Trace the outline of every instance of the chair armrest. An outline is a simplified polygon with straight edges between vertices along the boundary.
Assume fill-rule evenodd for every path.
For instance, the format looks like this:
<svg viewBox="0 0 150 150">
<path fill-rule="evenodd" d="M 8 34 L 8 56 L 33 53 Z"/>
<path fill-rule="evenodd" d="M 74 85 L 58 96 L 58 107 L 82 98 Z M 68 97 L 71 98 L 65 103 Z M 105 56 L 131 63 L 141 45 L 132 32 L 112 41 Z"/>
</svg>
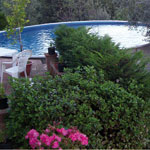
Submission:
<svg viewBox="0 0 150 150">
<path fill-rule="evenodd" d="M 12 65 L 13 62 L 2 62 L 1 66 L 2 68 L 2 72 L 6 71 L 5 70 L 8 66 L 6 65 Z"/>
<path fill-rule="evenodd" d="M 2 65 L 12 64 L 14 62 L 2 62 Z"/>
</svg>

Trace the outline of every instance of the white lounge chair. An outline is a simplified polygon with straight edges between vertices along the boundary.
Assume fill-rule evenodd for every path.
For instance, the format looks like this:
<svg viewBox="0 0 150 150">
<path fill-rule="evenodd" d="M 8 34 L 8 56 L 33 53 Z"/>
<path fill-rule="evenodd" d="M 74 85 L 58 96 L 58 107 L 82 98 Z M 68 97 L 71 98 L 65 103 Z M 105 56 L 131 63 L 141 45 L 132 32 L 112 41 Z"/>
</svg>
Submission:
<svg viewBox="0 0 150 150">
<path fill-rule="evenodd" d="M 1 84 L 3 80 L 3 74 L 4 72 L 12 76 L 13 77 L 18 78 L 20 73 L 23 72 L 24 72 L 26 78 L 27 78 L 26 67 L 28 59 L 31 57 L 32 53 L 32 51 L 30 50 L 25 50 L 17 54 L 14 54 L 12 58 L 12 62 L 8 63 L 10 62 L 3 62 L 2 65 L 1 80 Z M 12 67 L 6 69 L 6 65 L 11 63 L 12 65 Z"/>
</svg>

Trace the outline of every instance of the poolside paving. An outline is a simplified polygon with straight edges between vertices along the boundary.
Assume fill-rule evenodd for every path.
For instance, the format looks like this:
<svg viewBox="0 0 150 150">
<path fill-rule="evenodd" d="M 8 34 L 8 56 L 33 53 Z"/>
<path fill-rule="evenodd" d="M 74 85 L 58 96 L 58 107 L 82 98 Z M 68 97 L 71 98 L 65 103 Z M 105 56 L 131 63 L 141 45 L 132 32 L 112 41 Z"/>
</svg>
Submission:
<svg viewBox="0 0 150 150">
<path fill-rule="evenodd" d="M 47 67 L 45 63 L 44 65 L 40 59 L 35 59 L 37 60 L 33 59 L 29 59 L 32 61 L 32 68 L 29 78 L 32 78 L 37 75 L 44 76 L 45 74 L 46 71 L 47 73 Z M 9 75 L 5 73 L 4 74 L 3 83 L 5 90 L 6 94 L 9 95 L 11 90 L 11 88 L 8 82 L 8 79 Z M 12 60 L 9 58 L 0 58 L 0 71 L 1 69 L 1 63 L 4 62 L 8 62 Z"/>
</svg>

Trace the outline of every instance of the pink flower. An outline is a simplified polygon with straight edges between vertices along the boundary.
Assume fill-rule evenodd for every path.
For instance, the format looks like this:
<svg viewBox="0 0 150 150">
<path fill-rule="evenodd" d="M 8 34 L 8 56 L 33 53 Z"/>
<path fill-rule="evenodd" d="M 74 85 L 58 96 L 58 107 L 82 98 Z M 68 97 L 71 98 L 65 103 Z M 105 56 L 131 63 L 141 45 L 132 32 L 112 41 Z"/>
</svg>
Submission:
<svg viewBox="0 0 150 150">
<path fill-rule="evenodd" d="M 54 141 L 55 139 L 55 135 L 54 137 L 53 135 L 49 137 L 50 142 Z"/>
<path fill-rule="evenodd" d="M 59 146 L 59 145 L 58 141 L 55 141 L 52 146 L 52 148 L 58 148 Z"/>
<path fill-rule="evenodd" d="M 32 148 L 33 149 L 35 149 L 38 145 L 38 147 L 41 146 L 41 142 L 37 139 L 35 138 L 31 138 L 29 141 L 29 143 Z"/>
<path fill-rule="evenodd" d="M 56 129 L 57 132 L 60 133 L 65 136 L 68 134 L 68 130 L 67 130 L 63 128 L 59 129 Z"/>
<path fill-rule="evenodd" d="M 80 138 L 81 140 L 80 141 L 82 145 L 88 145 L 88 137 L 86 135 L 82 134 L 80 134 Z"/>
<path fill-rule="evenodd" d="M 61 142 L 61 137 L 60 137 L 55 134 L 53 134 L 54 139 L 58 141 L 59 142 Z"/>
<path fill-rule="evenodd" d="M 66 130 L 68 131 L 68 134 L 72 133 L 74 131 L 71 129 Z"/>
<path fill-rule="evenodd" d="M 30 138 L 29 139 L 33 138 L 37 138 L 39 135 L 39 134 L 35 129 L 31 129 L 27 134 L 25 137 L 26 139 Z"/>
<path fill-rule="evenodd" d="M 48 129 L 45 130 L 46 133 L 50 133 L 50 130 Z"/>
<path fill-rule="evenodd" d="M 84 145 L 88 145 L 88 139 L 86 140 L 82 140 L 81 144 Z"/>
<path fill-rule="evenodd" d="M 29 138 L 27 134 L 25 137 L 25 139 L 28 139 Z"/>
<path fill-rule="evenodd" d="M 77 137 L 75 133 L 71 133 L 69 136 L 69 137 L 73 142 L 77 140 Z"/>
<path fill-rule="evenodd" d="M 69 136 L 69 137 L 73 142 L 76 141 L 80 141 L 82 145 L 88 145 L 88 137 L 87 136 L 83 134 L 78 131 L 74 133 L 71 133 Z"/>
<path fill-rule="evenodd" d="M 53 148 L 54 149 L 62 150 L 61 146 L 60 148 L 59 145 L 65 146 L 69 144 L 67 143 L 71 141 L 69 140 L 70 138 L 72 142 L 72 146 L 70 147 L 79 146 L 78 144 L 83 145 L 88 145 L 88 138 L 85 134 L 78 132 L 80 131 L 76 129 L 78 128 L 73 128 L 66 130 L 65 128 L 57 129 L 54 125 L 54 127 L 49 125 L 49 129 L 48 127 L 45 131 L 44 129 L 44 133 L 41 134 L 40 137 L 39 137 L 39 133 L 34 129 L 30 130 L 25 137 L 25 139 L 29 139 L 29 145 L 30 145 L 32 149 L 34 149 L 36 148 L 41 150 L 45 148 L 45 147 L 49 149 Z M 60 133 L 59 136 L 56 134 L 55 133 L 57 130 L 57 133 Z M 49 135 L 48 137 L 49 133 L 53 134 L 50 137 Z M 80 141 L 78 143 L 74 142 L 76 141 Z M 38 141 L 38 137 L 39 139 Z"/>
<path fill-rule="evenodd" d="M 40 138 L 41 142 L 48 146 L 50 146 L 51 142 L 52 142 L 51 138 L 47 135 L 45 134 L 41 134 Z"/>
</svg>

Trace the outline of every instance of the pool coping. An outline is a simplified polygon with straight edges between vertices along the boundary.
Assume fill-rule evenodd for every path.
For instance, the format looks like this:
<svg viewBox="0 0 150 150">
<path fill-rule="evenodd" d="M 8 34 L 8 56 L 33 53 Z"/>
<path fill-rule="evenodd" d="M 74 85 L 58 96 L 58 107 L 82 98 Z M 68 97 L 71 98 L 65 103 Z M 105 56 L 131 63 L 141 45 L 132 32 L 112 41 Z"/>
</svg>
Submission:
<svg viewBox="0 0 150 150">
<path fill-rule="evenodd" d="M 43 26 L 47 26 L 51 25 L 54 26 L 66 24 L 67 25 L 76 25 L 80 23 L 81 24 L 88 24 L 90 25 L 91 23 L 94 24 L 92 23 L 97 24 L 114 25 L 129 25 L 129 22 L 127 21 L 113 20 L 89 20 L 87 21 L 75 21 L 61 22 L 47 23 L 35 25 L 26 26 L 25 25 L 24 30 L 31 28 L 33 28 Z M 0 35 L 2 33 L 6 33 L 6 31 L 0 31 Z"/>
<path fill-rule="evenodd" d="M 144 47 L 150 46 L 150 43 L 146 43 L 148 44 L 143 44 L 138 46 L 127 48 L 125 49 L 138 49 L 136 48 L 140 49 L 141 48 L 142 49 Z M 39 56 L 34 55 L 29 58 L 31 59 L 41 59 L 41 60 L 45 59 L 45 55 L 41 55 Z M 12 56 L 4 55 L 6 56 L 0 56 L 0 58 L 12 58 Z"/>
</svg>

